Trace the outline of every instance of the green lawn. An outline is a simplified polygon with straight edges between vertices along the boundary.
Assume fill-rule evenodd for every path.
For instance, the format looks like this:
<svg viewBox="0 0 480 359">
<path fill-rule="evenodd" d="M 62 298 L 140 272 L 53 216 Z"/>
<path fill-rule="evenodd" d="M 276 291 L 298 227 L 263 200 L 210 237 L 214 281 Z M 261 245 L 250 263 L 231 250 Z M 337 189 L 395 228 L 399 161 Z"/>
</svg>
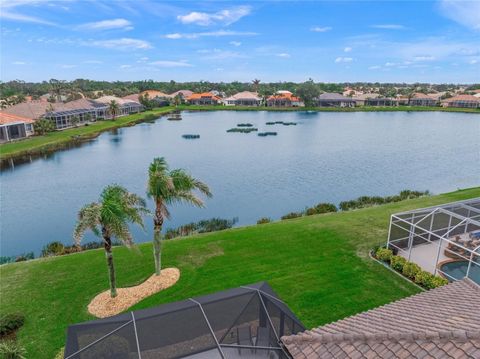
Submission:
<svg viewBox="0 0 480 359">
<path fill-rule="evenodd" d="M 12 142 L 0 145 L 0 159 L 7 158 L 24 154 L 34 153 L 40 151 L 59 148 L 66 143 L 71 142 L 74 136 L 80 136 L 80 140 L 94 137 L 104 131 L 120 127 L 128 126 L 142 121 L 144 117 L 150 114 L 163 114 L 171 111 L 174 107 L 164 107 L 162 108 L 122 117 L 119 117 L 115 120 L 105 120 L 96 122 L 87 126 L 82 126 L 61 131 L 57 131 L 41 136 L 34 136 L 20 141 Z"/>
<path fill-rule="evenodd" d="M 480 196 L 480 187 L 446 194 L 342 213 L 307 217 L 262 225 L 246 227 L 164 242 L 164 265 L 180 267 L 181 277 L 176 285 L 137 304 L 134 308 L 139 309 L 254 282 L 266 280 L 308 327 L 316 326 L 360 312 L 418 292 L 416 287 L 372 260 L 367 255 L 369 247 L 386 241 L 390 213 Z M 26 323 L 19 333 L 19 340 L 28 349 L 29 357 L 50 358 L 64 345 L 65 330 L 69 324 L 91 319 L 85 308 L 94 295 L 108 288 L 105 258 L 102 250 L 95 250 L 72 255 L 0 266 L 1 313 L 21 311 L 26 315 Z M 152 274 L 154 268 L 151 244 L 142 244 L 133 252 L 119 246 L 114 249 L 119 287 L 138 284 Z"/>
</svg>

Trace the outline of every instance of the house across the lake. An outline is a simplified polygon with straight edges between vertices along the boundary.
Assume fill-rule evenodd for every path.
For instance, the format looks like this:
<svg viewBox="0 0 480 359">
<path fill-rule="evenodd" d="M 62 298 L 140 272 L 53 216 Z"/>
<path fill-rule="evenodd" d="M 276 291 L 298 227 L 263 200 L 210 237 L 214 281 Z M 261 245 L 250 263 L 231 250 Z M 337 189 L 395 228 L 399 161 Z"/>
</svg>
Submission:
<svg viewBox="0 0 480 359">
<path fill-rule="evenodd" d="M 415 93 L 410 99 L 409 105 L 412 106 L 436 106 L 436 105 L 438 101 L 430 96 L 422 93 Z"/>
<path fill-rule="evenodd" d="M 136 101 L 129 99 L 123 99 L 118 97 L 112 96 L 104 96 L 94 100 L 94 102 L 106 105 L 108 107 L 111 102 L 114 101 L 119 105 L 120 111 L 116 116 L 117 117 L 124 116 L 135 113 L 138 113 L 143 110 L 143 106 L 139 102 L 138 100 Z M 110 111 L 106 111 L 105 118 L 111 118 L 113 117 Z"/>
<path fill-rule="evenodd" d="M 268 107 L 305 107 L 303 102 L 299 97 L 294 96 L 292 92 L 284 90 L 280 90 L 282 91 L 277 91 L 273 96 L 268 97 L 266 102 Z"/>
<path fill-rule="evenodd" d="M 396 106 L 400 105 L 398 100 L 394 98 L 389 98 L 379 97 L 377 98 L 369 98 L 365 101 L 365 105 L 368 106 Z"/>
<path fill-rule="evenodd" d="M 221 97 L 217 96 L 210 92 L 207 92 L 203 93 L 194 93 L 188 97 L 187 98 L 187 102 L 192 105 L 217 105 L 221 101 Z"/>
<path fill-rule="evenodd" d="M 317 106 L 322 107 L 355 107 L 356 102 L 355 101 L 355 100 L 349 97 L 346 97 L 340 94 L 336 93 L 324 93 L 320 95 L 319 95 L 316 102 L 317 102 Z"/>
<path fill-rule="evenodd" d="M 480 97 L 476 97 L 472 95 L 458 95 L 441 101 L 442 106 L 446 107 L 467 108 L 480 108 Z"/>
<path fill-rule="evenodd" d="M 260 106 L 262 102 L 262 98 L 255 92 L 243 91 L 245 92 L 240 92 L 232 96 L 225 98 L 223 101 L 226 106 L 251 106 L 256 107 Z"/>
<path fill-rule="evenodd" d="M 33 124 L 33 120 L 28 118 L 9 114 L 2 111 L 0 113 L 0 143 L 8 142 L 14 140 L 25 138 L 33 134 L 34 133 Z"/>
</svg>

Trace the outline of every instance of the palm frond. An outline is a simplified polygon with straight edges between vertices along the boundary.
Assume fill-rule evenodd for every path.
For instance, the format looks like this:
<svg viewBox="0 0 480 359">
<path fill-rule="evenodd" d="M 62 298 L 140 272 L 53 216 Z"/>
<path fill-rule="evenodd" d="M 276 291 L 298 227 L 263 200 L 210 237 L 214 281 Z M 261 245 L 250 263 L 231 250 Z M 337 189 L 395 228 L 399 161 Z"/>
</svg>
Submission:
<svg viewBox="0 0 480 359">
<path fill-rule="evenodd" d="M 79 245 L 84 234 L 87 230 L 91 230 L 97 237 L 101 235 L 99 227 L 100 226 L 101 210 L 101 205 L 98 203 L 90 203 L 81 209 L 78 214 L 78 219 L 74 229 L 73 237 L 76 244 Z"/>
</svg>

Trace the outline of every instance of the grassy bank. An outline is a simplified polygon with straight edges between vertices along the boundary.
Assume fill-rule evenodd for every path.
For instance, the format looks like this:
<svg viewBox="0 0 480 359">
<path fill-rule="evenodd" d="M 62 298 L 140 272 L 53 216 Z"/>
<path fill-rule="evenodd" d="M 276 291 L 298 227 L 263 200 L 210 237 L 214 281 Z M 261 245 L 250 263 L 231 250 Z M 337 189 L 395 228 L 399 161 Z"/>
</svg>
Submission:
<svg viewBox="0 0 480 359">
<path fill-rule="evenodd" d="M 18 156 L 40 153 L 46 151 L 51 151 L 62 148 L 68 143 L 75 141 L 80 141 L 98 136 L 102 132 L 113 129 L 127 126 L 142 122 L 145 116 L 152 115 L 159 115 L 167 113 L 171 111 L 174 107 L 166 107 L 118 118 L 115 121 L 109 120 L 100 121 L 93 123 L 88 126 L 81 126 L 76 128 L 72 128 L 61 131 L 57 131 L 41 136 L 34 136 L 20 141 L 12 142 L 0 145 L 0 159 L 5 159 Z"/>
<path fill-rule="evenodd" d="M 456 108 L 409 106 L 395 106 L 397 107 L 390 106 L 386 107 L 370 106 L 366 106 L 350 108 L 330 107 L 306 107 L 284 108 L 260 107 L 222 106 L 224 105 L 200 106 L 186 105 L 182 105 L 177 108 L 183 110 L 206 111 L 218 110 L 231 111 L 305 111 L 328 112 L 414 112 L 433 112 L 431 111 L 446 112 L 475 113 L 480 114 L 480 109 Z"/>
<path fill-rule="evenodd" d="M 143 308 L 259 281 L 266 280 L 308 327 L 316 326 L 354 314 L 418 292 L 417 288 L 368 257 L 368 248 L 386 241 L 390 213 L 480 196 L 480 187 L 441 195 L 410 200 L 348 212 L 305 217 L 268 224 L 240 228 L 164 242 L 164 265 L 180 267 L 181 277 L 176 285 L 137 304 L 134 309 Z M 2 295 L 1 313 L 22 312 L 26 317 L 25 325 L 18 333 L 19 342 L 26 347 L 31 358 L 51 358 L 64 345 L 66 328 L 70 324 L 91 319 L 85 308 L 94 295 L 108 288 L 105 258 L 102 250 L 93 250 L 77 254 L 5 265 L 0 267 L 0 288 Z M 154 268 L 151 244 L 143 244 L 131 252 L 122 247 L 114 247 L 119 287 L 138 284 L 150 276 Z"/>
</svg>

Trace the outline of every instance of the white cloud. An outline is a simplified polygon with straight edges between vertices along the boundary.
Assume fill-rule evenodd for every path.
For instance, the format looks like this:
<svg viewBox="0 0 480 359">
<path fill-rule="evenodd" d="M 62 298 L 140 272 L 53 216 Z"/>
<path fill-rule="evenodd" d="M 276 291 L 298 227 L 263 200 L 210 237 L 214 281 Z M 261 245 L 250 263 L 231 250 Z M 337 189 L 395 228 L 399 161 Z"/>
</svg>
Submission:
<svg viewBox="0 0 480 359">
<path fill-rule="evenodd" d="M 344 53 L 345 51 L 347 53 L 352 51 L 352 48 L 350 47 L 345 47 L 344 49 Z"/>
<path fill-rule="evenodd" d="M 172 39 L 194 39 L 202 37 L 213 37 L 236 36 L 255 36 L 259 34 L 252 32 L 242 32 L 236 31 L 220 30 L 218 31 L 207 32 L 189 33 L 173 33 L 164 35 L 165 38 Z"/>
<path fill-rule="evenodd" d="M 473 59 L 469 61 L 469 64 L 473 65 L 478 63 L 478 60 L 477 59 Z"/>
<path fill-rule="evenodd" d="M 85 42 L 85 45 L 88 45 L 110 49 L 124 50 L 143 49 L 149 49 L 153 46 L 148 42 L 143 40 L 128 38 L 119 38 L 121 39 L 102 40 L 98 40 L 89 42 Z"/>
<path fill-rule="evenodd" d="M 337 57 L 334 62 L 337 63 L 348 63 L 353 61 L 353 58 L 349 57 Z"/>
<path fill-rule="evenodd" d="M 431 61 L 435 60 L 435 57 L 433 56 L 414 56 L 413 59 L 415 61 Z"/>
<path fill-rule="evenodd" d="M 192 67 L 193 65 L 189 63 L 185 60 L 176 61 L 160 60 L 158 61 L 154 61 L 149 63 L 149 64 L 154 66 L 170 68 L 177 67 Z"/>
<path fill-rule="evenodd" d="M 76 67 L 76 65 L 66 64 L 62 64 L 60 67 L 64 69 L 71 69 Z"/>
<path fill-rule="evenodd" d="M 241 46 L 242 43 L 238 41 L 230 41 L 229 43 L 233 46 L 237 47 Z"/>
<path fill-rule="evenodd" d="M 27 63 L 23 61 L 13 61 L 12 64 L 15 65 L 26 65 Z"/>
<path fill-rule="evenodd" d="M 469 1 L 447 0 L 441 0 L 440 5 L 440 10 L 443 15 L 448 18 L 466 27 L 470 28 L 474 30 L 480 30 L 480 1 Z"/>
<path fill-rule="evenodd" d="M 198 50 L 197 52 L 202 54 L 206 54 L 206 56 L 203 56 L 202 59 L 209 60 L 221 60 L 233 58 L 244 58 L 248 57 L 238 52 L 225 50 L 218 49 L 208 50 L 204 49 L 202 50 Z"/>
<path fill-rule="evenodd" d="M 192 12 L 186 15 L 181 15 L 177 16 L 177 19 L 184 24 L 194 24 L 202 26 L 207 26 L 217 24 L 229 25 L 241 19 L 241 18 L 250 14 L 251 10 L 250 6 L 239 6 L 234 8 L 222 10 L 214 13 L 196 12 Z"/>
<path fill-rule="evenodd" d="M 99 30 L 99 31 L 104 30 L 118 29 L 131 30 L 133 29 L 132 23 L 126 19 L 120 18 L 115 19 L 106 20 L 95 22 L 86 23 L 78 26 L 77 29 L 84 30 L 90 30 L 94 31 Z"/>
<path fill-rule="evenodd" d="M 333 27 L 328 26 L 324 27 L 315 26 L 310 29 L 310 30 L 314 32 L 327 32 L 333 29 L 331 28 Z"/>
<path fill-rule="evenodd" d="M 405 26 L 397 24 L 378 24 L 376 25 L 371 25 L 372 28 L 382 29 L 393 30 L 401 30 L 405 29 Z"/>
<path fill-rule="evenodd" d="M 125 69 L 130 68 L 133 66 L 126 64 L 118 66 L 121 68 L 119 69 Z"/>
<path fill-rule="evenodd" d="M 35 23 L 44 25 L 48 25 L 53 26 L 57 24 L 37 17 L 25 15 L 15 12 L 8 11 L 4 9 L 3 8 L 1 12 L 0 10 L 0 18 L 2 19 L 16 21 L 22 22 Z"/>
<path fill-rule="evenodd" d="M 369 70 L 374 70 L 379 69 L 382 67 L 378 65 L 375 65 L 373 66 L 368 67 Z"/>
<path fill-rule="evenodd" d="M 285 58 L 289 58 L 292 56 L 288 53 L 279 53 L 275 55 L 278 57 Z"/>
</svg>

